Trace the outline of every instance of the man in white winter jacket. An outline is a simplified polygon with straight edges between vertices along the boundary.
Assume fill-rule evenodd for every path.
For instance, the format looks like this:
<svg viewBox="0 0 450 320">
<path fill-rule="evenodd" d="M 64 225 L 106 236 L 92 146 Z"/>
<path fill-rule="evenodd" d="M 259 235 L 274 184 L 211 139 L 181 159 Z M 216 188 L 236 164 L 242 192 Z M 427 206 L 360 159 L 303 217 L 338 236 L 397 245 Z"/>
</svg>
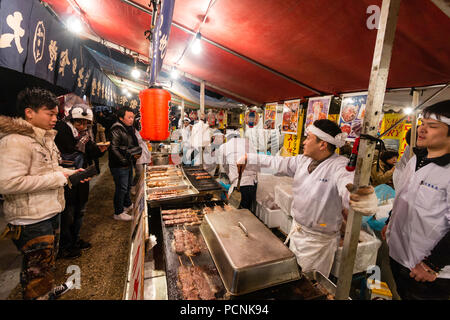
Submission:
<svg viewBox="0 0 450 320">
<path fill-rule="evenodd" d="M 17 109 L 20 118 L 15 118 L 0 116 L 0 194 L 4 195 L 4 202 L 3 209 L 8 225 L 2 235 L 11 239 L 24 256 L 20 278 L 24 299 L 50 299 L 58 296 L 68 289 L 65 285 L 54 287 L 55 260 L 58 249 L 60 218 L 60 214 L 65 208 L 64 187 L 68 181 L 67 177 L 77 171 L 62 168 L 59 164 L 59 153 L 54 141 L 56 133 L 53 129 L 57 121 L 58 101 L 54 95 L 48 91 L 41 89 L 26 89 L 18 94 Z"/>
</svg>

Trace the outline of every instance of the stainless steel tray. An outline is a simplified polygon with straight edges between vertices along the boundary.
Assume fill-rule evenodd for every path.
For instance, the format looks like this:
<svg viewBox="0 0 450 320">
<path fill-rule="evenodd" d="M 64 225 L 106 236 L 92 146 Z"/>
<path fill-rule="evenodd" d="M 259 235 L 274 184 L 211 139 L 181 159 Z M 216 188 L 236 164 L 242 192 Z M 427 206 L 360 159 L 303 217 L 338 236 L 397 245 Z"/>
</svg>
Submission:
<svg viewBox="0 0 450 320">
<path fill-rule="evenodd" d="M 336 285 L 330 280 L 324 276 L 321 272 L 316 270 L 311 270 L 313 271 L 303 272 L 304 276 L 313 282 L 317 283 L 319 287 L 318 289 L 326 292 L 334 297 L 336 293 Z"/>
<path fill-rule="evenodd" d="M 300 279 L 300 273 L 295 256 L 267 227 L 247 209 L 220 212 L 215 212 L 205 215 L 200 229 L 217 269 L 228 292 L 232 295 L 241 295 L 279 284 Z"/>
</svg>

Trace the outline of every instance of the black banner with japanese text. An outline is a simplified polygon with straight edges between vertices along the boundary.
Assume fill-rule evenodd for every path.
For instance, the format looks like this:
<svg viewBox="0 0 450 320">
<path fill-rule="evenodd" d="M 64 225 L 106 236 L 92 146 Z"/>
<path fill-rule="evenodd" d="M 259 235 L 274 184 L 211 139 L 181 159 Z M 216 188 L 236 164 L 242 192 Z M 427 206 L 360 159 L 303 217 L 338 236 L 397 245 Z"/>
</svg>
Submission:
<svg viewBox="0 0 450 320">
<path fill-rule="evenodd" d="M 121 94 L 120 88 L 103 73 L 94 57 L 86 50 L 81 41 L 70 33 L 56 18 L 52 16 L 38 0 L 0 0 L 0 66 L 37 77 L 76 94 L 81 97 L 86 96 L 93 103 L 110 106 L 127 105 L 135 104 L 135 108 L 140 100 L 135 97 L 127 97 Z"/>
</svg>

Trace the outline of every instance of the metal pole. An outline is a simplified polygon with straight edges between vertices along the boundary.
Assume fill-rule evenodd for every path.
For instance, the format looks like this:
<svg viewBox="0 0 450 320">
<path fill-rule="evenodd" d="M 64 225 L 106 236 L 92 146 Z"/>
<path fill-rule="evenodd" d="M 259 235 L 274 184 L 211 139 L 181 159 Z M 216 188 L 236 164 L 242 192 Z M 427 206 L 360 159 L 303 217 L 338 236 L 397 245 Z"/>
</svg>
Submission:
<svg viewBox="0 0 450 320">
<path fill-rule="evenodd" d="M 417 112 L 415 109 L 419 104 L 419 93 L 416 89 L 413 92 L 413 100 L 412 104 L 413 110 L 411 117 L 411 132 L 409 144 L 410 147 L 409 154 L 410 157 L 414 156 L 413 149 L 416 145 L 416 138 L 417 132 L 416 134 L 417 118 Z"/>
<path fill-rule="evenodd" d="M 202 80 L 200 83 L 200 110 L 201 112 L 205 112 L 205 81 Z"/>
<path fill-rule="evenodd" d="M 376 136 L 386 89 L 386 85 L 394 40 L 399 9 L 401 0 L 383 0 L 379 25 L 374 53 L 368 92 L 367 103 L 362 131 L 365 134 Z M 349 211 L 345 235 L 336 293 L 336 299 L 341 300 L 348 300 L 351 283 L 362 218 L 362 214 L 351 209 Z M 370 175 L 375 143 L 366 139 L 361 139 L 359 147 L 354 183 L 353 183 L 356 188 L 360 186 L 369 184 Z"/>
<path fill-rule="evenodd" d="M 181 111 L 182 129 L 184 125 L 183 126 L 184 122 L 185 104 L 184 98 L 182 98 L 181 103 L 181 108 L 180 113 Z"/>
</svg>

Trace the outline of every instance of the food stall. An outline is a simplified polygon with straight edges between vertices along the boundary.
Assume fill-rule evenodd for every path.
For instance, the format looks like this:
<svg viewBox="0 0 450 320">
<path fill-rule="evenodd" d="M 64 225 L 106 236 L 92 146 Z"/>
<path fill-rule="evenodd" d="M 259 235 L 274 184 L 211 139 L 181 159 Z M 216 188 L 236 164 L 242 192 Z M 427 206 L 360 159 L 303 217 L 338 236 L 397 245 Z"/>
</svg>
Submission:
<svg viewBox="0 0 450 320">
<path fill-rule="evenodd" d="M 294 255 L 257 217 L 245 209 L 236 209 L 213 195 L 215 191 L 221 191 L 222 187 L 209 174 L 199 167 L 184 167 L 176 165 L 147 166 L 145 176 L 145 191 L 152 232 L 157 237 L 161 252 L 156 263 L 165 271 L 167 300 L 203 300 L 228 299 L 232 300 L 259 299 L 297 299 L 302 300 L 331 299 L 335 288 L 332 282 L 316 272 L 303 273 L 298 266 Z"/>
</svg>

